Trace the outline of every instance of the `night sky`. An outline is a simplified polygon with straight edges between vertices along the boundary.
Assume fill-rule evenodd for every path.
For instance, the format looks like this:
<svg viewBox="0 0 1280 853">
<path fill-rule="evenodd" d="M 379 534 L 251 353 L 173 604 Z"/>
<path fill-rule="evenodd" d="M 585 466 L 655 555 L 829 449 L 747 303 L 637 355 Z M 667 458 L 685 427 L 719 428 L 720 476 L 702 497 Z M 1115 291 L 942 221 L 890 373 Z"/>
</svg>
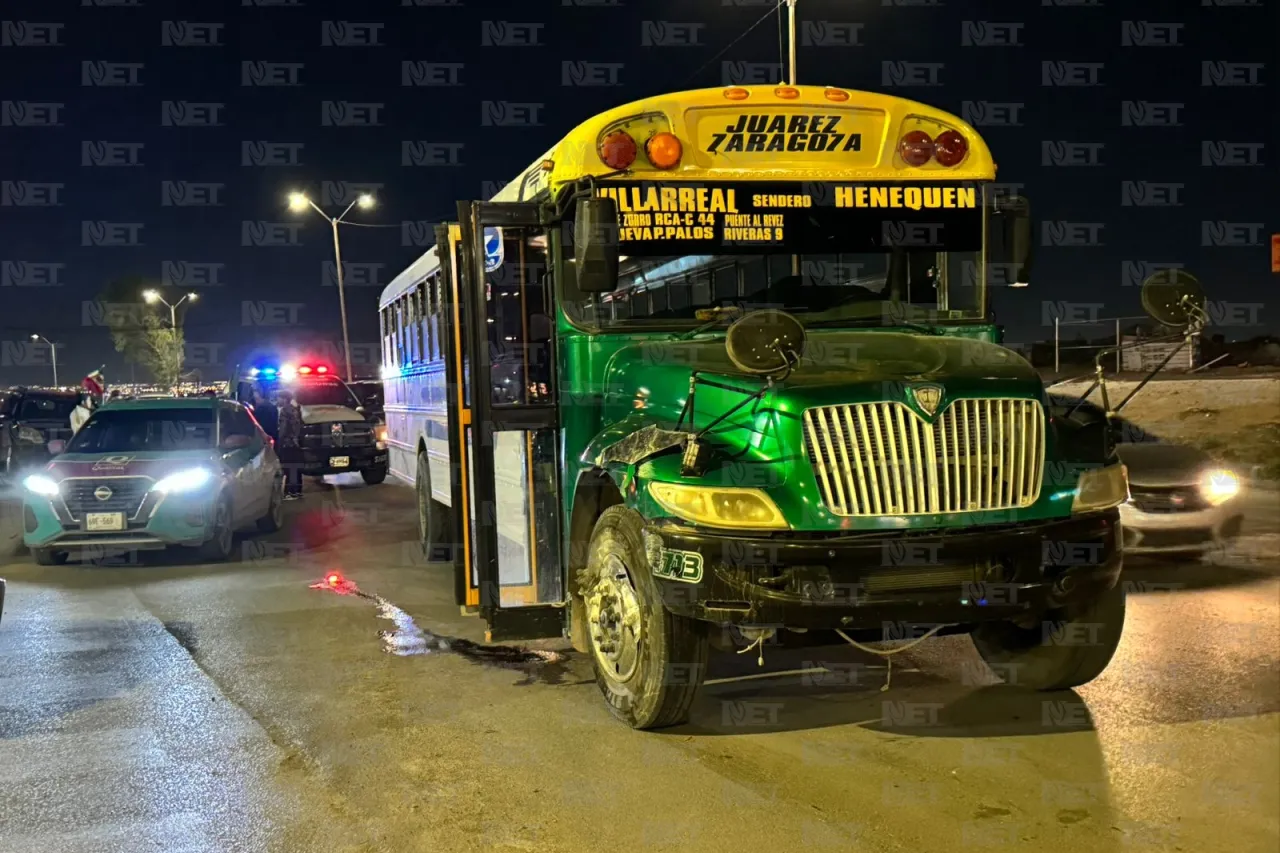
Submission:
<svg viewBox="0 0 1280 853">
<path fill-rule="evenodd" d="M 47 381 L 48 354 L 27 341 L 32 332 L 57 340 L 64 383 L 106 361 L 109 377 L 128 379 L 93 302 L 108 280 L 142 275 L 174 299 L 190 289 L 201 295 L 186 317 L 188 364 L 219 380 L 257 346 L 312 347 L 338 361 L 339 324 L 330 228 L 315 212 L 296 217 L 284 207 L 288 190 L 302 188 L 335 215 L 359 191 L 375 192 L 379 207 L 351 218 L 383 227 L 343 230 L 353 353 L 358 372 L 377 372 L 377 294 L 426 247 L 431 223 L 452 217 L 456 200 L 488 197 L 583 119 L 626 101 L 673 90 L 777 80 L 779 25 L 773 16 L 716 57 L 773 5 L 772 0 L 298 0 L 173 1 L 5 0 L 1 16 L 0 217 L 0 384 Z M 1032 288 L 995 293 L 994 309 L 1012 342 L 1047 338 L 1055 313 L 1069 320 L 1140 314 L 1137 282 L 1161 266 L 1183 265 L 1203 280 L 1222 332 L 1235 339 L 1277 330 L 1268 242 L 1278 222 L 1276 63 L 1280 5 L 1275 0 L 938 2 L 895 0 L 799 0 L 799 82 L 885 91 L 936 105 L 977 125 L 996 155 L 1001 183 L 1023 184 L 1037 223 L 1038 251 Z M 406 141 L 431 154 L 437 165 L 402 165 Z"/>
</svg>

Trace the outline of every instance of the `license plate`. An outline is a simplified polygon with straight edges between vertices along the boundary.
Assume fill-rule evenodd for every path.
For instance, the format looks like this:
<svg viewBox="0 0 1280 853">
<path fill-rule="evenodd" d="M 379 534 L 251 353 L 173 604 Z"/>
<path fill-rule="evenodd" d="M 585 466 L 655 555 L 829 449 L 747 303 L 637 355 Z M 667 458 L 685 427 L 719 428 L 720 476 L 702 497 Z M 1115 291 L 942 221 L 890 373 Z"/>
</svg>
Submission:
<svg viewBox="0 0 1280 853">
<path fill-rule="evenodd" d="M 347 456 L 335 456 L 331 458 L 330 463 L 331 467 L 348 467 L 350 464 L 350 458 Z"/>
<path fill-rule="evenodd" d="M 124 513 L 86 513 L 84 521 L 85 529 L 90 532 L 117 531 L 125 529 L 125 522 Z"/>
</svg>

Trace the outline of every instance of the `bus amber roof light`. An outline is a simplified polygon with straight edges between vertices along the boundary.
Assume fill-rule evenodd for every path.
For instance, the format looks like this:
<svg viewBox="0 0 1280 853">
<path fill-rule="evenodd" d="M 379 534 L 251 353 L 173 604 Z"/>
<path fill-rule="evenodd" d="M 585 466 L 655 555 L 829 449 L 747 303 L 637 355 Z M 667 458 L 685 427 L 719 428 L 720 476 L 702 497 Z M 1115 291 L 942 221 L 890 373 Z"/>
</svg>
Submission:
<svg viewBox="0 0 1280 853">
<path fill-rule="evenodd" d="M 799 97 L 799 90 L 793 87 L 778 87 L 774 89 L 775 96 L 779 98 L 791 100 Z"/>
<path fill-rule="evenodd" d="M 665 170 L 674 168 L 680 161 L 682 154 L 682 146 L 678 138 L 671 133 L 659 132 L 650 137 L 645 146 L 646 155 L 651 164 L 656 168 Z"/>
<path fill-rule="evenodd" d="M 620 170 L 629 168 L 635 161 L 638 149 L 634 138 L 624 131 L 616 131 L 609 134 L 602 139 L 599 146 L 599 155 L 603 163 L 613 169 Z"/>
<path fill-rule="evenodd" d="M 968 151 L 968 144 L 963 135 L 954 130 L 947 130 L 940 134 L 934 144 L 934 157 L 939 164 L 946 167 L 954 167 L 963 161 Z"/>
<path fill-rule="evenodd" d="M 850 96 L 848 92 L 843 90 L 830 88 L 824 90 L 824 95 L 829 101 L 841 102 L 848 101 Z"/>
<path fill-rule="evenodd" d="M 723 94 L 726 99 L 733 100 L 744 100 L 748 98 L 750 93 L 747 89 L 739 87 L 731 87 L 724 90 Z"/>
<path fill-rule="evenodd" d="M 934 153 L 934 145 L 930 135 L 920 129 L 909 132 L 902 137 L 899 147 L 900 156 L 908 165 L 917 167 L 925 165 L 932 157 Z"/>
</svg>

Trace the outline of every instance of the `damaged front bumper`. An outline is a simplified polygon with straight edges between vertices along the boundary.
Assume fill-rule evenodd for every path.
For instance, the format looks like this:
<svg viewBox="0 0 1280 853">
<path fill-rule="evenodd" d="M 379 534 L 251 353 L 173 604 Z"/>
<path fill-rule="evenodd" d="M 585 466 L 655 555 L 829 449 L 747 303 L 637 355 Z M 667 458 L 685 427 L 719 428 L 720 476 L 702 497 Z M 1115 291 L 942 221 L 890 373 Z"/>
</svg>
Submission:
<svg viewBox="0 0 1280 853">
<path fill-rule="evenodd" d="M 663 519 L 647 525 L 645 533 L 646 556 L 667 608 L 675 614 L 719 624 L 783 626 L 811 630 L 880 628 L 885 622 L 967 624 L 1030 615 L 1088 600 L 1118 583 L 1121 566 L 1119 513 L 1115 509 L 1085 516 L 940 533 L 848 534 L 791 533 L 771 536 L 752 536 L 702 530 Z"/>
</svg>

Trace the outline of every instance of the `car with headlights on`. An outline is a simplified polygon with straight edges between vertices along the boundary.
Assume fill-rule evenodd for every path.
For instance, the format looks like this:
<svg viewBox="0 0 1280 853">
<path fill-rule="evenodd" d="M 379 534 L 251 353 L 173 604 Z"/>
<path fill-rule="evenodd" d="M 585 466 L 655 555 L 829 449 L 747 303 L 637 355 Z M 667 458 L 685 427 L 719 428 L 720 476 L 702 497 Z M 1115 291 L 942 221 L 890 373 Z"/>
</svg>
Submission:
<svg viewBox="0 0 1280 853">
<path fill-rule="evenodd" d="M 1120 506 L 1124 553 L 1158 555 L 1176 559 L 1193 559 L 1234 539 L 1242 528 L 1243 514 L 1240 498 L 1243 488 L 1240 474 L 1197 448 L 1164 440 L 1122 417 L 1112 416 L 1113 434 L 1118 438 L 1117 453 L 1129 473 L 1129 499 Z M 1104 410 L 1088 401 L 1080 405 L 1080 416 L 1105 420 Z M 1072 398 L 1056 397 L 1058 404 L 1071 405 Z"/>
<path fill-rule="evenodd" d="M 177 545 L 198 549 L 205 560 L 218 561 L 231 557 L 234 533 L 250 528 L 269 533 L 282 527 L 283 476 L 272 444 L 246 407 L 234 401 L 206 397 L 168 398 L 116 401 L 99 409 L 43 469 L 24 478 L 23 539 L 39 565 L 55 565 L 80 554 L 162 549 Z"/>
</svg>

